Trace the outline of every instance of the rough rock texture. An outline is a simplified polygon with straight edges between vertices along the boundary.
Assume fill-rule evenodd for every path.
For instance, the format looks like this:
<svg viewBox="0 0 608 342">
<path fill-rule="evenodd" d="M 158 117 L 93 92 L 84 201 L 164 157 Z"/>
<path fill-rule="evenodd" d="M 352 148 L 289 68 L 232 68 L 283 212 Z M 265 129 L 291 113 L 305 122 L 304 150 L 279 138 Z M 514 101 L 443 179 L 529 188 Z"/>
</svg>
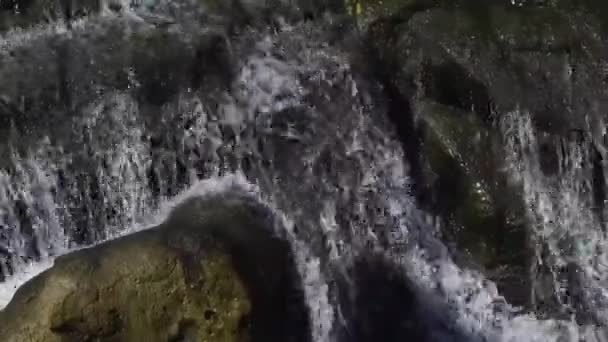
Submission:
<svg viewBox="0 0 608 342">
<path fill-rule="evenodd" d="M 132 237 L 60 258 L 52 270 L 47 272 L 22 289 L 9 308 L 3 314 L 2 341 L 9 341 L 122 340 L 144 340 L 157 341 L 178 340 L 181 336 L 198 340 L 209 339 L 220 341 L 239 341 L 244 339 L 246 331 L 241 331 L 240 325 L 250 310 L 250 303 L 242 284 L 231 266 L 230 257 L 214 251 L 198 264 L 185 265 L 177 251 L 170 249 L 152 235 L 145 233 L 139 236 Z"/>
<path fill-rule="evenodd" d="M 485 121 L 490 121 L 493 113 L 502 113 L 519 108 L 526 108 L 535 114 L 535 123 L 545 131 L 562 133 L 573 128 L 586 128 L 583 115 L 577 114 L 588 112 L 592 113 L 605 105 L 608 96 L 601 86 L 605 73 L 602 59 L 596 58 L 605 54 L 605 36 L 601 34 L 599 16 L 592 15 L 589 10 L 558 7 L 513 6 L 498 2 L 473 9 L 464 5 L 467 1 L 456 2 L 452 5 L 438 6 L 426 1 L 416 1 L 406 6 L 395 16 L 377 21 L 370 31 L 382 55 L 398 75 L 403 95 L 411 97 L 412 85 L 418 88 L 417 96 L 427 97 L 446 105 L 474 112 Z"/>
<path fill-rule="evenodd" d="M 264 233 L 262 212 L 247 206 L 238 199 L 232 199 L 230 204 L 222 204 L 216 199 L 214 204 L 193 200 L 176 209 L 169 220 L 161 226 L 58 258 L 53 267 L 20 288 L 10 304 L 0 314 L 0 340 L 8 342 L 103 341 L 307 341 L 307 322 L 303 303 L 294 284 L 295 275 L 285 260 L 290 260 L 287 247 L 268 232 Z M 272 274 L 264 274 L 268 269 L 273 269 Z"/>
<path fill-rule="evenodd" d="M 505 146 L 497 124 L 505 114 L 522 109 L 531 113 L 533 124 L 539 132 L 542 171 L 549 176 L 557 174 L 561 138 L 567 140 L 572 131 L 583 131 L 596 138 L 595 148 L 602 152 L 603 129 L 606 118 L 603 110 L 608 104 L 608 93 L 605 89 L 606 69 L 606 31 L 602 14 L 605 8 L 592 1 L 524 1 L 517 7 L 503 0 L 417 1 L 387 2 L 386 11 L 365 12 L 365 8 L 383 8 L 379 1 L 359 1 L 365 21 L 365 29 L 377 72 L 393 104 L 391 115 L 398 127 L 413 170 L 420 205 L 444 219 L 443 233 L 461 262 L 482 268 L 495 281 L 511 303 L 527 306 L 530 302 L 530 266 L 533 262 L 528 233 L 532 228 L 527 220 L 520 188 L 509 180 L 505 162 Z M 596 206 L 603 206 L 604 194 L 599 191 L 596 197 Z"/>
<path fill-rule="evenodd" d="M 429 101 L 420 100 L 414 107 L 419 127 L 426 170 L 428 193 L 426 200 L 435 204 L 437 209 L 453 229 L 443 230 L 446 237 L 467 253 L 475 257 L 473 261 L 488 271 L 490 276 L 496 276 L 494 271 L 506 264 L 513 268 L 500 274 L 503 282 L 508 279 L 513 283 L 509 285 L 520 285 L 521 279 L 517 274 L 525 273 L 529 255 L 525 248 L 513 250 L 513 246 L 526 246 L 527 235 L 525 229 L 525 212 L 518 194 L 504 184 L 506 176 L 501 170 L 499 139 L 493 131 L 486 129 L 473 113 L 465 112 Z"/>
</svg>

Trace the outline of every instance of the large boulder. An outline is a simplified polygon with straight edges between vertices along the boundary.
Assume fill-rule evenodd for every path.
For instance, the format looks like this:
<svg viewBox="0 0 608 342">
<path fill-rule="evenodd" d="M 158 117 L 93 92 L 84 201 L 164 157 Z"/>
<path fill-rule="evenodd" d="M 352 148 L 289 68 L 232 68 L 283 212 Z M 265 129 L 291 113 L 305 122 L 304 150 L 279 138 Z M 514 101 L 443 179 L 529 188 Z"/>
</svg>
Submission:
<svg viewBox="0 0 608 342">
<path fill-rule="evenodd" d="M 588 131 L 601 142 L 606 117 L 603 110 L 608 104 L 608 92 L 604 89 L 606 32 L 599 7 L 595 14 L 589 2 L 525 1 L 515 6 L 508 1 L 497 0 L 487 1 L 468 0 L 448 1 L 390 1 L 385 8 L 378 1 L 358 1 L 363 16 L 365 8 L 384 8 L 367 17 L 364 27 L 374 60 L 372 68 L 377 70 L 393 105 L 391 112 L 393 120 L 399 127 L 413 170 L 418 198 L 423 207 L 443 218 L 445 239 L 455 245 L 454 252 L 463 262 L 475 264 L 483 269 L 512 303 L 528 306 L 535 300 L 530 297 L 533 275 L 519 276 L 530 271 L 533 260 L 529 233 L 535 229 L 529 224 L 520 186 L 513 182 L 506 160 L 504 136 L 497 124 L 512 112 L 530 113 L 534 127 L 539 133 L 540 165 L 546 176 L 554 176 L 559 169 L 559 142 L 574 130 Z M 597 203 L 603 203 L 603 195 L 599 194 Z"/>
<path fill-rule="evenodd" d="M 191 200 L 177 208 L 166 222 L 157 227 L 58 258 L 54 266 L 20 288 L 11 302 L 0 314 L 0 340 L 8 342 L 35 341 L 301 341 L 309 341 L 306 312 L 287 244 L 272 234 L 272 220 L 263 209 L 246 203 L 241 198 L 224 198 L 205 201 L 200 199 Z"/>
</svg>

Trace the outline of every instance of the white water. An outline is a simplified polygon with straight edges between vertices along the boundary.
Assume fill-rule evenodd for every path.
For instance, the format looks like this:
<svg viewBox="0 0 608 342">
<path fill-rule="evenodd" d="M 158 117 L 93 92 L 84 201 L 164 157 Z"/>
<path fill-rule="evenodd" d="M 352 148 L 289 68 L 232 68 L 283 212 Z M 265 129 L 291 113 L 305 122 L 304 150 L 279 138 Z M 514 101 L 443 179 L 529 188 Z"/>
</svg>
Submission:
<svg viewBox="0 0 608 342">
<path fill-rule="evenodd" d="M 390 250 L 386 252 L 403 264 L 404 270 L 419 286 L 422 292 L 434 296 L 433 300 L 449 306 L 457 316 L 456 324 L 477 336 L 482 336 L 491 341 L 517 342 L 564 341 L 578 341 L 584 334 L 587 341 L 603 341 L 591 337 L 595 330 L 586 327 L 579 327 L 570 322 L 562 322 L 551 320 L 541 321 L 530 315 L 514 315 L 513 310 L 497 292 L 495 285 L 474 272 L 460 269 L 445 255 L 434 260 L 429 256 L 441 254 L 436 250 L 427 250 L 416 246 L 402 255 L 394 255 Z M 299 241 L 290 230 L 289 235 L 299 263 L 299 270 L 303 277 L 308 304 L 311 308 L 315 341 L 330 341 L 330 335 L 335 309 L 330 303 L 327 294 L 327 285 L 320 270 L 318 258 L 311 255 L 304 241 Z M 204 180 L 198 182 L 173 199 L 164 201 L 156 212 L 119 235 L 128 234 L 148 227 L 152 227 L 165 220 L 172 209 L 189 198 L 211 196 L 227 192 L 238 192 L 248 196 L 254 196 L 271 208 L 275 207 L 257 187 L 247 181 L 244 175 L 238 174 Z M 44 258 L 38 263 L 30 263 L 21 268 L 19 273 L 7 282 L 0 284 L 0 305 L 5 305 L 19 286 L 52 265 L 52 258 Z M 403 235 L 411 235 L 417 233 L 408 229 L 407 215 L 420 215 L 415 208 L 411 208 L 411 198 L 405 192 L 396 197 L 390 197 L 386 199 L 393 202 L 391 215 L 402 217 L 404 221 L 397 227 Z M 356 246 L 345 246 L 345 242 L 338 239 L 331 226 L 336 225 L 330 208 L 322 212 L 321 222 L 329 239 L 330 244 L 342 246 L 342 250 L 357 248 Z M 290 217 L 274 208 L 275 213 L 283 219 L 285 227 L 289 230 L 292 225 Z M 397 172 L 392 174 L 392 181 L 403 184 L 406 179 L 402 173 Z M 405 252 L 402 243 L 403 239 L 395 238 L 393 248 L 401 253 Z M 429 244 L 437 248 L 443 248 L 437 240 Z M 331 203 L 327 203 L 326 207 L 331 208 Z"/>
<path fill-rule="evenodd" d="M 0 308 L 4 308 L 10 301 L 19 287 L 39 274 L 53 266 L 53 258 L 46 258 L 38 262 L 33 262 L 23 266 L 20 268 L 20 272 L 13 276 L 7 279 L 7 281 L 0 283 Z"/>
<path fill-rule="evenodd" d="M 572 321 L 540 320 L 532 315 L 521 315 L 500 296 L 495 285 L 476 272 L 458 268 L 433 233 L 436 229 L 415 206 L 408 190 L 407 170 L 403 165 L 403 153 L 392 145 L 377 145 L 364 135 L 371 120 L 361 111 L 357 129 L 349 137 L 347 155 L 357 158 L 364 172 L 359 188 L 350 188 L 358 197 L 353 211 L 367 217 L 366 197 L 369 191 L 375 194 L 374 205 L 388 209 L 383 216 L 375 219 L 390 222 L 391 235 L 389 247 L 383 247 L 369 225 L 353 221 L 349 229 L 359 234 L 348 240 L 337 222 L 337 199 L 327 197 L 317 219 L 319 232 L 327 238 L 331 264 L 345 263 L 370 246 L 393 259 L 416 284 L 421 295 L 428 296 L 430 316 L 435 306 L 448 308 L 455 324 L 478 340 L 516 342 L 604 341 L 593 326 L 579 326 Z M 101 113 L 101 105 L 95 104 L 88 109 L 90 115 L 75 125 L 97 136 L 89 138 L 100 158 L 111 167 L 98 169 L 105 206 L 119 209 L 118 217 L 105 223 L 103 240 L 138 231 L 162 222 L 175 206 L 192 197 L 203 197 L 230 191 L 257 198 L 281 218 L 297 258 L 299 271 L 304 281 L 306 298 L 311 311 L 314 341 L 323 342 L 332 340 L 331 330 L 339 310 L 331 300 L 319 256 L 313 253 L 307 241 L 300 239 L 292 229 L 298 214 L 283 210 L 282 195 L 266 191 L 242 173 L 219 176 L 219 167 L 213 172 L 216 176 L 201 180 L 192 177 L 191 185 L 174 198 L 161 200 L 158 207 L 152 205 L 144 170 L 149 161 L 150 151 L 136 139 L 143 129 L 135 119 L 139 110 L 130 97 L 122 94 L 108 96 L 115 105 L 108 111 Z M 588 201 L 580 198 L 581 189 L 577 187 L 577 161 L 588 157 L 574 146 L 570 147 L 569 161 L 559 181 L 550 182 L 540 172 L 534 132 L 526 116 L 513 113 L 504 124 L 503 128 L 512 159 L 507 163 L 516 167 L 512 174 L 522 182 L 531 217 L 538 221 L 537 239 L 548 245 L 553 255 L 554 269 L 574 260 L 584 271 L 583 276 L 595 298 L 603 299 L 606 282 L 606 240 L 587 206 Z M 0 173 L 1 224 L 10 228 L 9 249 L 19 256 L 28 256 L 27 246 L 12 208 L 15 200 L 22 198 L 29 208 L 40 208 L 32 213 L 35 236 L 44 253 L 39 262 L 16 261 L 14 266 L 20 271 L 0 286 L 0 307 L 4 306 L 21 284 L 52 265 L 53 256 L 80 246 L 70 246 L 64 233 L 72 218 L 61 209 L 67 204 L 54 199 L 50 188 L 57 187 L 57 169 L 64 153 L 53 146 L 27 156 L 14 155 L 15 174 Z M 318 82 L 331 82 L 320 65 L 290 64 L 264 54 L 255 54 L 247 60 L 238 78 L 244 88 L 221 107 L 222 119 L 237 130 L 258 115 L 270 115 L 288 107 L 297 107 L 306 91 L 296 78 L 297 73 L 318 68 Z M 201 148 L 204 138 L 212 138 L 216 146 L 223 143 L 221 135 L 210 129 L 208 115 L 199 99 L 188 113 L 196 122 L 184 136 L 182 144 Z M 0 40 L 0 49 L 8 49 L 16 42 L 25 42 L 38 32 L 34 30 L 13 35 L 8 39 Z M 574 241 L 576 247 L 566 254 L 559 246 L 564 238 Z M 274 37 L 264 37 L 258 44 L 259 51 L 270 49 Z M 374 146 L 372 162 L 356 154 Z M 353 98 L 358 95 L 356 82 L 350 79 Z M 606 307 L 601 300 L 594 306 L 601 314 Z M 437 341 L 450 340 L 450 336 L 438 336 Z M 59 159 L 47 158 L 52 153 L 59 154 Z M 46 35 L 55 33 L 41 29 Z M 245 141 L 239 148 L 247 149 Z M 106 121 L 98 126 L 98 120 Z"/>
</svg>

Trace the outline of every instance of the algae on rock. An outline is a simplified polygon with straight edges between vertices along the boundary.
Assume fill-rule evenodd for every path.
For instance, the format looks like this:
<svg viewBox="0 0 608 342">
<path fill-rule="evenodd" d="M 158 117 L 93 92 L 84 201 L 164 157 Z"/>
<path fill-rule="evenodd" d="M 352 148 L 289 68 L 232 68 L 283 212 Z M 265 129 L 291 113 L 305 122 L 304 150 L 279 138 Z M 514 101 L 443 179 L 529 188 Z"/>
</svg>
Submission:
<svg viewBox="0 0 608 342">
<path fill-rule="evenodd" d="M 529 249 L 523 248 L 513 251 L 512 246 L 528 246 L 528 236 L 522 218 L 524 209 L 516 204 L 521 202 L 514 190 L 506 188 L 502 181 L 506 176 L 500 172 L 499 153 L 496 151 L 499 141 L 493 132 L 489 129 L 471 112 L 467 113 L 429 101 L 422 100 L 415 104 L 415 114 L 421 131 L 422 153 L 426 158 L 427 175 L 425 188 L 432 193 L 430 201 L 445 222 L 443 232 L 446 242 L 456 244 L 454 251 L 460 251 L 456 258 L 467 264 L 472 264 L 483 269 L 513 303 L 524 305 L 528 302 L 527 293 L 520 292 L 522 278 L 517 276 L 528 268 L 530 260 Z"/>
<path fill-rule="evenodd" d="M 156 227 L 60 257 L 55 261 L 55 265 L 21 287 L 7 307 L 0 314 L 0 340 L 4 342 L 120 341 L 215 341 L 222 342 L 275 341 L 309 341 L 308 317 L 290 250 L 286 242 L 274 236 L 271 227 L 263 227 L 273 221 L 262 209 L 226 195 L 208 201 L 193 200 L 176 208 L 166 222 Z"/>
<path fill-rule="evenodd" d="M 220 249 L 209 251 L 202 261 L 194 263 L 186 263 L 180 251 L 167 246 L 154 232 L 145 232 L 96 247 L 80 251 L 58 259 L 54 267 L 20 289 L 14 300 L 0 315 L 0 339 L 7 342 L 38 341 L 44 342 L 77 340 L 82 341 L 92 340 L 103 341 L 121 340 L 128 341 L 166 341 L 187 339 L 214 341 L 246 341 L 248 337 L 245 323 L 251 309 L 251 304 L 244 286 L 232 265 L 230 255 Z"/>
</svg>

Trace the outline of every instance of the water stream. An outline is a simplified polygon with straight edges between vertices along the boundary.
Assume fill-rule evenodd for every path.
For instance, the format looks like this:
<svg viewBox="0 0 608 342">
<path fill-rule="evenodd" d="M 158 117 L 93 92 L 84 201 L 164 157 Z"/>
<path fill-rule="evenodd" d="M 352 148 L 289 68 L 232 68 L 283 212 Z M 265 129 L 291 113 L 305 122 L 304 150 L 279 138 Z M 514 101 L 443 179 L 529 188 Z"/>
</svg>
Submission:
<svg viewBox="0 0 608 342">
<path fill-rule="evenodd" d="M 537 302 L 549 291 L 559 299 L 561 318 L 547 318 L 512 307 L 481 272 L 456 265 L 440 238 L 441 222 L 417 207 L 401 142 L 387 115 L 386 103 L 374 82 L 363 77 L 350 62 L 350 54 L 329 43 L 322 23 L 307 22 L 270 29 L 249 29 L 228 43 L 211 27 L 185 19 L 166 28 L 168 47 L 151 47 L 158 55 L 146 55 L 146 36 L 157 45 L 158 19 L 151 24 L 148 11 L 125 8 L 121 13 L 107 12 L 71 23 L 69 28 L 61 22 L 6 33 L 0 37 L 0 79 L 11 81 L 0 86 L 0 109 L 11 106 L 15 118 L 2 128 L 0 162 L 0 307 L 7 303 L 18 286 L 51 265 L 54 256 L 155 225 L 186 198 L 233 191 L 256 198 L 280 217 L 299 263 L 316 342 L 357 340 L 356 315 L 347 299 L 361 287 L 349 270 L 363 255 L 383 255 L 395 273 L 408 279 L 411 289 L 426 304 L 414 309 L 405 301 L 400 311 L 416 310 L 418 320 L 432 332 L 431 341 L 606 341 L 605 319 L 608 306 L 605 228 L 593 208 L 588 146 L 568 141 L 561 144 L 558 176 L 547 176 L 540 170 L 538 134 L 523 111 L 505 115 L 500 123 L 513 182 L 521 183 L 533 229 L 531 235 L 537 244 L 538 277 L 549 277 L 550 290 L 534 288 Z M 210 36 L 229 51 L 235 68 L 219 71 L 235 73 L 226 87 L 222 73 L 203 78 L 199 89 L 191 87 L 191 80 L 149 67 L 159 60 L 186 71 L 184 63 L 196 58 L 196 45 Z M 61 51 L 69 51 L 68 70 L 61 70 Z M 67 79 L 64 90 L 52 91 L 55 79 Z M 591 320 L 576 319 L 581 311 L 590 312 Z M 137 75 L 157 73 L 152 82 Z"/>
</svg>

